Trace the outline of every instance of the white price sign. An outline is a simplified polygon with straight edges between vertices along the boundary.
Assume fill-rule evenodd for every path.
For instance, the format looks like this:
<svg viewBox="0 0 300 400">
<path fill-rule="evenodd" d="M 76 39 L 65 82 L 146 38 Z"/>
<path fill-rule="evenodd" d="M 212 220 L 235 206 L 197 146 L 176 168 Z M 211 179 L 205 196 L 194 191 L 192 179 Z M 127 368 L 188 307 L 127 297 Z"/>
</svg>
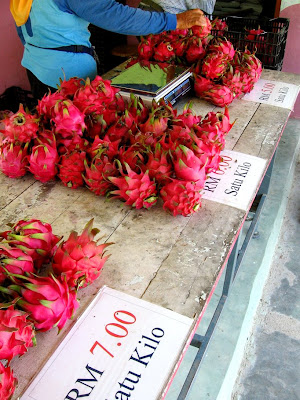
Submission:
<svg viewBox="0 0 300 400">
<path fill-rule="evenodd" d="M 206 199 L 235 207 L 246 211 L 249 207 L 255 194 L 264 172 L 266 164 L 266 160 L 253 156 L 237 152 L 226 150 L 220 152 L 223 160 L 220 164 L 220 170 L 210 174 L 205 183 L 204 190 L 202 197 Z"/>
<path fill-rule="evenodd" d="M 290 109 L 288 110 L 293 110 L 299 91 L 299 86 L 292 84 L 281 82 L 261 79 L 255 83 L 253 90 L 249 93 L 245 94 L 243 100 L 251 101 L 280 107 Z"/>
<path fill-rule="evenodd" d="M 105 287 L 99 292 L 96 298 L 80 318 L 26 391 L 20 400 L 74 400 L 82 398 L 89 400 L 111 400 L 115 399 L 146 400 L 153 400 L 158 398 L 174 368 L 190 331 L 192 320 L 179 314 L 109 288 Z"/>
</svg>

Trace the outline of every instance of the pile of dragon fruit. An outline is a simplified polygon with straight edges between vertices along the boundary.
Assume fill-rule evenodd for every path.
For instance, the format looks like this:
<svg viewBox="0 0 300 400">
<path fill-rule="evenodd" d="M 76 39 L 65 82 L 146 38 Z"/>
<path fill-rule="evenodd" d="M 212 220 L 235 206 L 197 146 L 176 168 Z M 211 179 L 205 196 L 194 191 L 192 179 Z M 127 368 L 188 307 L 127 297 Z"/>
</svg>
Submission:
<svg viewBox="0 0 300 400">
<path fill-rule="evenodd" d="M 104 264 L 109 256 L 105 254 L 105 250 L 109 243 L 100 244 L 94 239 L 100 230 L 93 228 L 93 220 L 89 221 L 80 235 L 72 230 L 68 239 L 64 241 L 53 233 L 51 225 L 36 219 L 22 220 L 10 225 L 10 229 L 0 234 L 0 361 L 0 400 L 9 400 L 13 395 L 17 381 L 10 366 L 11 359 L 21 356 L 31 347 L 36 344 L 35 331 L 45 332 L 55 327 L 60 331 L 79 306 L 77 294 L 79 288 L 85 287 L 99 277 Z"/>
<path fill-rule="evenodd" d="M 26 112 L 21 104 L 19 111 L 14 114 L 10 113 L 2 120 L 2 143 L 0 149 L 0 169 L 7 177 L 20 178 L 30 171 L 36 179 L 44 183 L 59 178 L 64 185 L 73 189 L 86 185 L 94 194 L 123 200 L 126 205 L 139 209 L 144 208 L 149 209 L 155 205 L 160 197 L 163 202 L 163 208 L 173 214 L 187 216 L 197 211 L 201 204 L 201 193 L 208 173 L 218 170 L 221 159 L 220 153 L 225 145 L 225 137 L 231 128 L 228 111 L 220 112 L 210 112 L 204 117 L 194 114 L 190 103 L 186 105 L 184 110 L 180 115 L 170 104 L 153 102 L 151 107 L 147 107 L 140 98 L 132 95 L 129 101 L 125 101 L 109 81 L 97 76 L 93 81 L 76 78 L 61 82 L 59 89 L 54 93 L 47 94 L 39 101 L 35 113 Z"/>
<path fill-rule="evenodd" d="M 255 55 L 248 50 L 242 51 L 235 50 L 233 45 L 224 37 L 216 37 L 210 33 L 214 31 L 220 35 L 228 29 L 225 21 L 216 19 L 211 22 L 207 17 L 205 26 L 195 26 L 190 29 L 170 31 L 155 35 L 150 35 L 141 38 L 138 48 L 138 56 L 132 59 L 128 64 L 128 67 L 136 62 L 142 63 L 146 66 L 149 61 L 154 61 L 158 62 L 163 66 L 164 63 L 174 63 L 184 65 L 192 66 L 195 94 L 199 97 L 204 99 L 218 106 L 223 107 L 230 104 L 233 100 L 252 90 L 254 85 L 258 80 L 262 72 L 262 63 Z M 252 34 L 247 36 L 253 38 L 258 31 L 251 30 Z"/>
</svg>

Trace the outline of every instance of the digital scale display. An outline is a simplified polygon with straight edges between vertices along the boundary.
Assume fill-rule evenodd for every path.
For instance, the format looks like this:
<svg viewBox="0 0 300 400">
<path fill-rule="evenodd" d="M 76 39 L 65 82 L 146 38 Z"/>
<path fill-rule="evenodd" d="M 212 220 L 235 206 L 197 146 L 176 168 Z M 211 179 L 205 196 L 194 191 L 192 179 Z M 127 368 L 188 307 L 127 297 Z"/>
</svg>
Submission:
<svg viewBox="0 0 300 400">
<path fill-rule="evenodd" d="M 128 98 L 130 97 L 130 92 L 142 98 L 146 103 L 152 103 L 152 100 L 158 101 L 162 99 L 173 104 L 181 97 L 188 92 L 191 88 L 190 76 L 192 75 L 189 68 L 175 65 L 167 64 L 162 67 L 159 63 L 151 62 L 147 62 L 147 66 L 140 63 L 136 63 L 123 71 L 111 80 L 113 86 L 120 88 L 120 93 L 123 97 Z"/>
</svg>

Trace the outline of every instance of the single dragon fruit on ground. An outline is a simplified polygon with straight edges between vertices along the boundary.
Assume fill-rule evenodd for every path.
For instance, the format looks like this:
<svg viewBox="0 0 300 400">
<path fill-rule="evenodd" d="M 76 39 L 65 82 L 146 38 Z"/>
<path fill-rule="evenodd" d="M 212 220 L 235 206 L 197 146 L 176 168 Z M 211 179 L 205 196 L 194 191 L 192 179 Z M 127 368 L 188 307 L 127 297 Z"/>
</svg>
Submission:
<svg viewBox="0 0 300 400">
<path fill-rule="evenodd" d="M 86 286 L 98 278 L 105 263 L 109 256 L 110 255 L 105 255 L 105 250 L 111 243 L 98 244 L 94 239 L 99 232 L 99 230 L 93 227 L 93 218 L 86 225 L 80 236 L 76 231 L 72 231 L 68 239 L 62 242 L 54 255 L 52 267 L 55 274 L 65 279 L 69 286 L 73 288 L 84 287 Z"/>
<path fill-rule="evenodd" d="M 43 183 L 47 182 L 54 179 L 56 175 L 58 170 L 57 165 L 59 158 L 57 150 L 56 145 L 52 146 L 47 143 L 43 143 L 33 146 L 31 154 L 29 158 L 29 171 L 33 174 L 35 178 Z"/>
<path fill-rule="evenodd" d="M 201 193 L 200 193 L 204 186 L 204 181 L 193 182 L 175 179 L 160 189 L 160 194 L 163 200 L 163 208 L 173 214 L 173 216 L 180 215 L 184 216 L 188 216 L 198 211 L 201 206 Z"/>
<path fill-rule="evenodd" d="M 12 397 L 15 390 L 15 388 L 17 384 L 17 379 L 14 377 L 13 372 L 10 367 L 6 366 L 6 368 L 0 361 L 0 399 L 3 400 L 10 400 Z"/>
<path fill-rule="evenodd" d="M 56 248 L 57 244 L 61 238 L 53 234 L 51 225 L 38 219 L 30 219 L 28 220 L 21 220 L 14 224 L 8 224 L 11 228 L 10 230 L 0 233 L 0 239 L 2 236 L 11 247 L 20 249 L 27 254 L 31 256 L 34 261 L 36 268 L 39 269 L 43 263 L 48 263 Z"/>
<path fill-rule="evenodd" d="M 5 247 L 0 245 L 0 284 L 3 283 L 9 273 L 22 274 L 30 273 L 35 271 L 34 264 L 31 256 L 20 250 L 22 249 Z"/>
<path fill-rule="evenodd" d="M 28 161 L 27 153 L 28 149 L 28 143 L 19 145 L 12 142 L 10 143 L 5 143 L 0 146 L 0 170 L 7 176 L 11 178 L 19 178 L 25 175 L 27 171 Z"/>
<path fill-rule="evenodd" d="M 63 154 L 61 157 L 58 165 L 59 169 L 59 173 L 58 176 L 61 180 L 64 185 L 73 189 L 83 186 L 84 182 L 82 174 L 85 170 L 84 161 L 86 157 L 86 153 L 79 151 L 72 151 L 74 152 Z"/>
<path fill-rule="evenodd" d="M 52 275 L 46 277 L 34 275 L 27 277 L 16 274 L 10 274 L 9 278 L 13 283 L 4 288 L 0 286 L 0 291 L 16 299 L 16 306 L 29 314 L 28 319 L 32 321 L 36 329 L 45 332 L 57 326 L 60 331 L 73 314 L 79 306 L 76 296 L 76 291 L 71 289 L 68 285 L 65 279 L 57 278 Z"/>
<path fill-rule="evenodd" d="M 30 112 L 26 112 L 22 104 L 21 103 L 18 112 L 12 115 L 7 117 L 1 121 L 4 125 L 4 129 L 0 131 L 4 136 L 4 141 L 16 143 L 27 143 L 37 136 L 37 132 L 39 128 L 38 124 L 39 120 L 36 115 L 32 115 Z"/>
<path fill-rule="evenodd" d="M 110 195 L 114 198 L 119 198 L 125 201 L 125 204 L 138 209 L 144 208 L 148 209 L 152 207 L 156 204 L 157 200 L 157 193 L 155 181 L 151 181 L 149 176 L 148 171 L 139 173 L 132 171 L 128 164 L 125 163 L 125 167 L 126 173 L 123 172 L 121 166 L 120 168 L 122 176 L 118 177 L 109 177 L 109 179 L 117 189 L 110 192 Z"/>
<path fill-rule="evenodd" d="M 27 320 L 28 314 L 11 306 L 5 310 L 0 310 L 0 359 L 6 359 L 9 363 L 13 357 L 22 355 L 27 352 L 28 348 L 35 345 L 35 333 L 33 323 Z"/>
</svg>

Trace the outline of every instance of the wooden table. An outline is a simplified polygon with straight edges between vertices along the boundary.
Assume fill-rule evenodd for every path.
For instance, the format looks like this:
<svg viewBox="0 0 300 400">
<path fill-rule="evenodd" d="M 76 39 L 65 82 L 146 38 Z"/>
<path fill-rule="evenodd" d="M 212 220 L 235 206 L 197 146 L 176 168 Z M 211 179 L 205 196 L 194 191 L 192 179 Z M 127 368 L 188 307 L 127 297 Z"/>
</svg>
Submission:
<svg viewBox="0 0 300 400">
<path fill-rule="evenodd" d="M 226 262 L 247 213 L 238 209 L 221 204 L 203 200 L 201 211 L 189 217 L 172 216 L 163 210 L 160 203 L 149 211 L 131 209 L 118 200 L 108 201 L 101 197 L 97 197 L 86 188 L 71 190 L 58 181 L 44 184 L 36 180 L 29 174 L 18 180 L 10 179 L 1 174 L 0 209 L 0 230 L 7 230 L 6 224 L 24 218 L 39 218 L 52 224 L 54 232 L 66 238 L 71 230 L 81 232 L 87 221 L 94 217 L 94 226 L 100 228 L 104 241 L 115 242 L 109 249 L 111 256 L 107 262 L 99 279 L 88 287 L 80 291 L 80 307 L 75 317 L 83 312 L 100 288 L 104 285 L 159 305 L 194 319 L 195 327 L 205 308 L 205 302 Z M 289 110 L 236 99 L 229 108 L 231 120 L 237 120 L 227 137 L 226 144 L 227 149 L 260 157 L 270 161 L 272 157 L 290 113 Z M 25 355 L 11 363 L 19 382 L 13 400 L 19 396 L 65 336 L 75 320 L 68 323 L 58 336 L 56 330 L 37 334 L 37 346 L 31 349 Z M 263 72 L 262 78 L 292 83 L 300 85 L 300 75 L 290 74 L 267 70 Z M 216 108 L 208 103 L 194 98 L 194 111 L 203 116 Z M 184 105 L 179 104 L 179 110 Z"/>
</svg>

